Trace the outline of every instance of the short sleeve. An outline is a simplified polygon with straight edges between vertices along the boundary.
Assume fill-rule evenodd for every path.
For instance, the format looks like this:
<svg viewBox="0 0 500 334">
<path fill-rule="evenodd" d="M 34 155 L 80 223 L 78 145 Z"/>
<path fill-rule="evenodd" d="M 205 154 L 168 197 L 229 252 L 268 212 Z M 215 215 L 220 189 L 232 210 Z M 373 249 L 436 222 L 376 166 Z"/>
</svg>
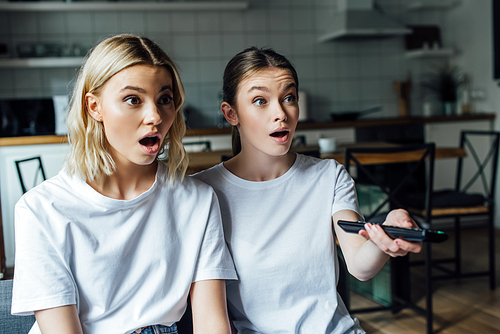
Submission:
<svg viewBox="0 0 500 334">
<path fill-rule="evenodd" d="M 16 251 L 12 306 L 11 314 L 20 315 L 33 314 L 33 311 L 67 305 L 77 304 L 77 295 L 74 281 L 67 265 L 64 261 L 62 255 L 66 250 L 58 249 L 58 245 L 51 234 L 51 224 L 44 215 L 41 208 L 34 209 L 28 205 L 26 200 L 21 199 L 15 206 L 15 239 Z M 35 213 L 37 210 L 40 214 Z"/>
<path fill-rule="evenodd" d="M 212 198 L 206 227 L 202 242 L 200 251 L 195 271 L 193 282 L 202 280 L 215 279 L 235 280 L 237 277 L 232 258 L 225 242 L 221 217 L 219 203 L 214 191 L 212 189 Z"/>
<path fill-rule="evenodd" d="M 362 216 L 359 209 L 356 192 L 355 186 L 355 182 L 346 170 L 343 165 L 337 163 L 337 169 L 335 186 L 334 195 L 334 200 L 332 204 L 332 215 L 337 212 L 341 210 L 350 210 L 356 212 L 361 218 Z"/>
</svg>

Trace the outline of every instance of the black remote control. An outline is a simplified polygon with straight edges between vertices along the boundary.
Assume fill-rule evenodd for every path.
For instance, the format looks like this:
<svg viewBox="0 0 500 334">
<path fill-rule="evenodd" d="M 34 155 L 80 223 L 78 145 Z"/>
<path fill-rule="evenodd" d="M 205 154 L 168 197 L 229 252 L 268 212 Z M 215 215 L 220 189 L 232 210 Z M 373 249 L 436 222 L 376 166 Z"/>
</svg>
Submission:
<svg viewBox="0 0 500 334">
<path fill-rule="evenodd" d="M 442 242 L 448 239 L 448 235 L 442 231 L 438 231 L 426 229 L 410 228 L 406 228 L 393 226 L 381 225 L 379 224 L 384 230 L 387 235 L 393 239 L 400 238 L 409 241 L 417 241 L 438 242 Z M 339 220 L 338 225 L 345 231 L 351 233 L 358 233 L 359 230 L 364 229 L 365 222 L 359 221 L 355 221 L 357 222 Z"/>
</svg>

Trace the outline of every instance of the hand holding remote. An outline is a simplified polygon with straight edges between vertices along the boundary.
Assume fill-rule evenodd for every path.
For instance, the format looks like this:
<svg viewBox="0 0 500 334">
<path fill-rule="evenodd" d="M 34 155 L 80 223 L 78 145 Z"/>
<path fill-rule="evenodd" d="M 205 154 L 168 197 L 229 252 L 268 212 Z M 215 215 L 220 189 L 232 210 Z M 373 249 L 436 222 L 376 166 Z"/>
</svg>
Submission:
<svg viewBox="0 0 500 334">
<path fill-rule="evenodd" d="M 408 228 L 384 225 L 379 225 L 384 231 L 387 235 L 393 239 L 397 239 L 397 238 L 409 241 L 443 242 L 448 239 L 448 235 L 441 231 L 437 231 L 425 229 L 412 228 Z M 364 229 L 365 222 L 360 221 L 354 222 L 349 221 L 345 221 L 339 220 L 338 225 L 345 231 L 351 233 L 358 233 L 358 231 Z"/>
</svg>

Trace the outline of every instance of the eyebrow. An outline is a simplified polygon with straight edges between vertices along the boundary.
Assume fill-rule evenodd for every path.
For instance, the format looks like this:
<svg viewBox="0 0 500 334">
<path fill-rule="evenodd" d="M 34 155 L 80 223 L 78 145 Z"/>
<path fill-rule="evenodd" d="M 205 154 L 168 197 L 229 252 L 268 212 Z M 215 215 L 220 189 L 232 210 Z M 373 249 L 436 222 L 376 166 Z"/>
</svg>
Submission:
<svg viewBox="0 0 500 334">
<path fill-rule="evenodd" d="M 146 91 L 143 89 L 139 87 L 131 86 L 127 86 L 123 88 L 122 87 L 121 91 L 129 90 L 133 90 L 141 93 L 145 93 Z M 171 85 L 165 85 L 160 88 L 159 92 L 164 92 L 162 91 L 168 90 L 173 91 Z"/>
<path fill-rule="evenodd" d="M 252 87 L 246 92 L 249 93 L 254 90 L 264 91 L 268 91 L 270 90 L 266 87 L 262 86 L 254 86 Z"/>
<path fill-rule="evenodd" d="M 254 90 L 264 91 L 268 92 L 269 90 L 267 87 L 263 86 L 253 86 L 246 92 L 249 93 Z M 288 84 L 287 84 L 284 89 L 285 90 L 287 90 L 294 87 L 295 89 L 297 86 L 295 82 L 293 82 Z"/>
<path fill-rule="evenodd" d="M 173 89 L 171 85 L 166 85 L 161 87 L 159 92 L 162 92 L 166 90 L 169 90 L 173 92 Z"/>
<path fill-rule="evenodd" d="M 145 90 L 139 87 L 131 86 L 127 86 L 123 88 L 122 87 L 121 91 L 132 90 L 142 93 L 145 93 Z"/>
</svg>

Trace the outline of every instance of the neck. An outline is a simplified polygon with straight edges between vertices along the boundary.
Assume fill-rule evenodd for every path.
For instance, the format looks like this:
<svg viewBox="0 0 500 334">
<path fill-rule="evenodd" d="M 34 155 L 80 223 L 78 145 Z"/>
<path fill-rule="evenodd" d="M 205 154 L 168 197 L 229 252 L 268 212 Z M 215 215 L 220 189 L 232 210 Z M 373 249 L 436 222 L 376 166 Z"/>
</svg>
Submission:
<svg viewBox="0 0 500 334">
<path fill-rule="evenodd" d="M 114 173 L 109 176 L 106 175 L 97 180 L 86 182 L 96 191 L 107 197 L 120 200 L 129 200 L 137 197 L 152 187 L 155 180 L 158 161 L 156 162 L 146 166 L 132 165 L 117 167 Z"/>
<path fill-rule="evenodd" d="M 243 179 L 250 181 L 267 181 L 275 179 L 283 175 L 290 169 L 294 162 L 296 157 L 294 153 L 289 152 L 281 156 L 271 156 L 264 154 L 246 154 L 243 149 L 239 154 L 230 160 L 224 163 L 224 165 L 230 172 Z"/>
</svg>

